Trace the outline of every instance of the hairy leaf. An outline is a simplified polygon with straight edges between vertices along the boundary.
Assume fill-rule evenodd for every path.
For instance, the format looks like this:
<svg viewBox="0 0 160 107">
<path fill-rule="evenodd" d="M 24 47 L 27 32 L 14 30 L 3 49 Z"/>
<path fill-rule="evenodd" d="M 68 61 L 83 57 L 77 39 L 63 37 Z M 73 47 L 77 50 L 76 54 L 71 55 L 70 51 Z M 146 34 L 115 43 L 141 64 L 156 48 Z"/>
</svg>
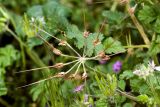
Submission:
<svg viewBox="0 0 160 107">
<path fill-rule="evenodd" d="M 154 42 L 151 43 L 151 47 L 149 49 L 149 54 L 153 55 L 157 55 L 155 54 L 160 53 L 160 35 L 157 35 L 156 39 L 152 41 Z"/>
<path fill-rule="evenodd" d="M 105 52 L 109 54 L 114 53 L 124 52 L 126 50 L 124 48 L 119 41 L 115 40 L 111 37 L 107 38 L 103 43 L 103 44 L 105 48 Z"/>
<path fill-rule="evenodd" d="M 0 48 L 0 96 L 3 95 L 5 95 L 7 93 L 7 89 L 5 85 L 5 80 L 4 82 L 5 78 L 5 72 L 6 74 L 5 68 L 8 66 L 12 65 L 14 61 L 18 59 L 19 57 L 18 51 L 13 48 L 13 46 L 9 45 L 3 48 Z"/>
<path fill-rule="evenodd" d="M 121 12 L 113 11 L 115 12 L 111 11 L 104 11 L 103 14 L 103 16 L 107 17 L 107 18 L 109 21 L 109 23 L 113 23 L 120 24 L 123 20 L 125 15 Z"/>
<path fill-rule="evenodd" d="M 148 24 L 156 19 L 155 15 L 156 17 L 156 15 L 153 8 L 149 6 L 145 5 L 142 10 L 140 10 L 138 14 L 138 18 L 145 23 Z"/>
</svg>

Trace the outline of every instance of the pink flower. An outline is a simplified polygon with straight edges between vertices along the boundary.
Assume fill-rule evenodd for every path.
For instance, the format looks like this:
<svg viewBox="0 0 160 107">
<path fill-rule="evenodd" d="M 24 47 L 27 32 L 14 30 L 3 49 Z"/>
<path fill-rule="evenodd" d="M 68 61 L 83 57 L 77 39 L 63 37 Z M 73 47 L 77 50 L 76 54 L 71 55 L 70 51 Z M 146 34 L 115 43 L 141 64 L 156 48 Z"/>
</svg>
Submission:
<svg viewBox="0 0 160 107">
<path fill-rule="evenodd" d="M 122 66 L 122 63 L 120 61 L 116 61 L 113 65 L 113 69 L 115 73 L 117 73 L 121 70 Z"/>
<path fill-rule="evenodd" d="M 84 85 L 83 84 L 78 86 L 72 91 L 75 92 L 81 92 L 79 91 L 83 90 Z"/>
</svg>

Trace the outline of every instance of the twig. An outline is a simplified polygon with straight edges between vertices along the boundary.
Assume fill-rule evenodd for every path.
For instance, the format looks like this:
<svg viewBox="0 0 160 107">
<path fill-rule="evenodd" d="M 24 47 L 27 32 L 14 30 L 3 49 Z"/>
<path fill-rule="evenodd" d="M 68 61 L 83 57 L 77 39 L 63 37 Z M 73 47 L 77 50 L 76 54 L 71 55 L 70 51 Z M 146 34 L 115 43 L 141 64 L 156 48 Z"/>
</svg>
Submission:
<svg viewBox="0 0 160 107">
<path fill-rule="evenodd" d="M 130 16 L 133 22 L 137 28 L 141 35 L 141 36 L 143 39 L 146 45 L 150 45 L 150 42 L 146 34 L 145 33 L 143 28 L 138 21 L 134 14 L 134 11 L 132 14 L 131 10 L 131 7 L 129 5 L 129 1 L 127 4 L 127 9 Z"/>
<path fill-rule="evenodd" d="M 135 97 L 130 95 L 125 92 L 122 91 L 118 89 L 116 89 L 116 91 L 128 98 L 134 101 L 138 102 L 138 99 Z"/>
</svg>

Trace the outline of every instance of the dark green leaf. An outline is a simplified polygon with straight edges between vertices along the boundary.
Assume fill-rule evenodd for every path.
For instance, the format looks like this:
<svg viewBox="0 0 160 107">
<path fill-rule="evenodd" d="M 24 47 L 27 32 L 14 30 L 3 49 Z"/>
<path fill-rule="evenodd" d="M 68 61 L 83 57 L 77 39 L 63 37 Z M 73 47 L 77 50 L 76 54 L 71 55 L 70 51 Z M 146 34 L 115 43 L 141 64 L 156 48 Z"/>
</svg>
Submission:
<svg viewBox="0 0 160 107">
<path fill-rule="evenodd" d="M 152 44 L 151 42 L 151 47 L 149 49 L 149 54 L 152 55 L 157 55 L 155 54 L 160 53 L 160 35 L 158 35 L 155 40 L 153 40 Z"/>
<path fill-rule="evenodd" d="M 110 21 L 108 21 L 109 23 L 116 22 L 118 24 L 119 24 L 123 21 L 124 17 L 124 14 L 121 12 L 113 11 L 115 12 L 111 11 L 104 11 L 103 14 L 103 16 L 108 17 L 106 18 Z"/>
<path fill-rule="evenodd" d="M 115 40 L 111 37 L 107 38 L 103 43 L 103 44 L 105 48 L 105 52 L 109 54 L 116 53 L 123 52 L 126 50 L 124 48 L 119 41 Z"/>
<path fill-rule="evenodd" d="M 142 10 L 139 11 L 138 18 L 145 23 L 148 24 L 156 19 L 156 15 L 154 11 L 154 9 L 152 9 L 152 7 L 145 5 Z"/>
</svg>

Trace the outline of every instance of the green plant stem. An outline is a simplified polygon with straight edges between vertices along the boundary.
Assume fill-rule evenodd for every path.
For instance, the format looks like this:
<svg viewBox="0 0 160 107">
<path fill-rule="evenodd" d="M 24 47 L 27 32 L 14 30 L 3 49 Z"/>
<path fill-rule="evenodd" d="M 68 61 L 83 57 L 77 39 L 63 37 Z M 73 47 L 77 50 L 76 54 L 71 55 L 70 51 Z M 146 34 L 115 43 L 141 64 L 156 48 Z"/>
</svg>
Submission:
<svg viewBox="0 0 160 107">
<path fill-rule="evenodd" d="M 132 14 L 131 10 L 130 12 L 131 8 L 129 5 L 129 1 L 127 4 L 127 10 L 133 22 L 137 28 L 141 35 L 141 36 L 143 39 L 146 45 L 150 45 L 150 42 L 146 34 L 145 33 L 143 28 L 138 21 L 134 14 L 134 11 Z"/>
<path fill-rule="evenodd" d="M 137 19 L 134 14 L 135 13 L 131 11 L 131 6 L 130 8 L 129 1 L 126 6 L 127 8 L 127 10 L 133 22 L 137 28 L 140 33 L 140 34 L 143 39 L 145 44 L 150 46 L 147 47 L 150 47 L 151 42 L 150 41 L 144 30 L 142 26 Z M 158 61 L 157 56 L 153 56 L 154 61 L 157 63 L 158 63 Z"/>
<path fill-rule="evenodd" d="M 20 44 L 21 51 L 22 61 L 23 64 L 22 69 L 25 69 L 26 67 L 25 55 L 24 48 L 22 44 Z"/>
<path fill-rule="evenodd" d="M 0 97 L 0 104 L 4 105 L 6 107 L 13 107 L 10 105 L 4 100 Z"/>
<path fill-rule="evenodd" d="M 115 11 L 117 7 L 118 3 L 118 0 L 114 0 L 114 2 L 110 9 L 111 11 Z"/>
<path fill-rule="evenodd" d="M 124 48 L 149 48 L 149 45 L 130 45 L 128 46 L 124 46 Z"/>
<path fill-rule="evenodd" d="M 122 95 L 134 101 L 138 102 L 138 99 L 135 97 L 130 95 L 125 92 L 122 91 L 118 89 L 115 90 L 120 93 Z"/>
<path fill-rule="evenodd" d="M 28 47 L 27 49 L 27 45 L 22 42 L 21 39 L 19 39 L 17 35 L 11 30 L 7 27 L 6 26 L 6 30 L 13 35 L 15 39 L 19 42 L 20 45 L 26 48 L 27 53 L 32 60 L 39 66 L 45 66 L 45 65 L 34 51 L 29 49 Z"/>
<path fill-rule="evenodd" d="M 11 34 L 19 43 L 20 44 L 25 48 L 28 55 L 35 64 L 40 67 L 46 66 L 41 60 L 38 56 L 33 50 L 29 49 L 25 43 L 22 43 L 24 42 L 20 40 L 22 39 L 18 38 L 18 37 L 14 32 L 7 27 L 6 28 L 6 32 L 7 30 L 10 34 L 11 32 Z M 53 85 L 46 84 L 48 90 L 50 94 L 51 104 L 51 105 L 55 105 L 54 103 L 55 95 L 54 97 L 52 93 L 54 93 L 55 87 L 54 89 L 54 84 L 56 84 L 51 81 L 48 82 Z M 45 72 L 43 72 L 43 75 L 45 78 L 49 76 L 47 75 L 50 75 L 50 73 L 49 69 L 45 69 Z"/>
</svg>

